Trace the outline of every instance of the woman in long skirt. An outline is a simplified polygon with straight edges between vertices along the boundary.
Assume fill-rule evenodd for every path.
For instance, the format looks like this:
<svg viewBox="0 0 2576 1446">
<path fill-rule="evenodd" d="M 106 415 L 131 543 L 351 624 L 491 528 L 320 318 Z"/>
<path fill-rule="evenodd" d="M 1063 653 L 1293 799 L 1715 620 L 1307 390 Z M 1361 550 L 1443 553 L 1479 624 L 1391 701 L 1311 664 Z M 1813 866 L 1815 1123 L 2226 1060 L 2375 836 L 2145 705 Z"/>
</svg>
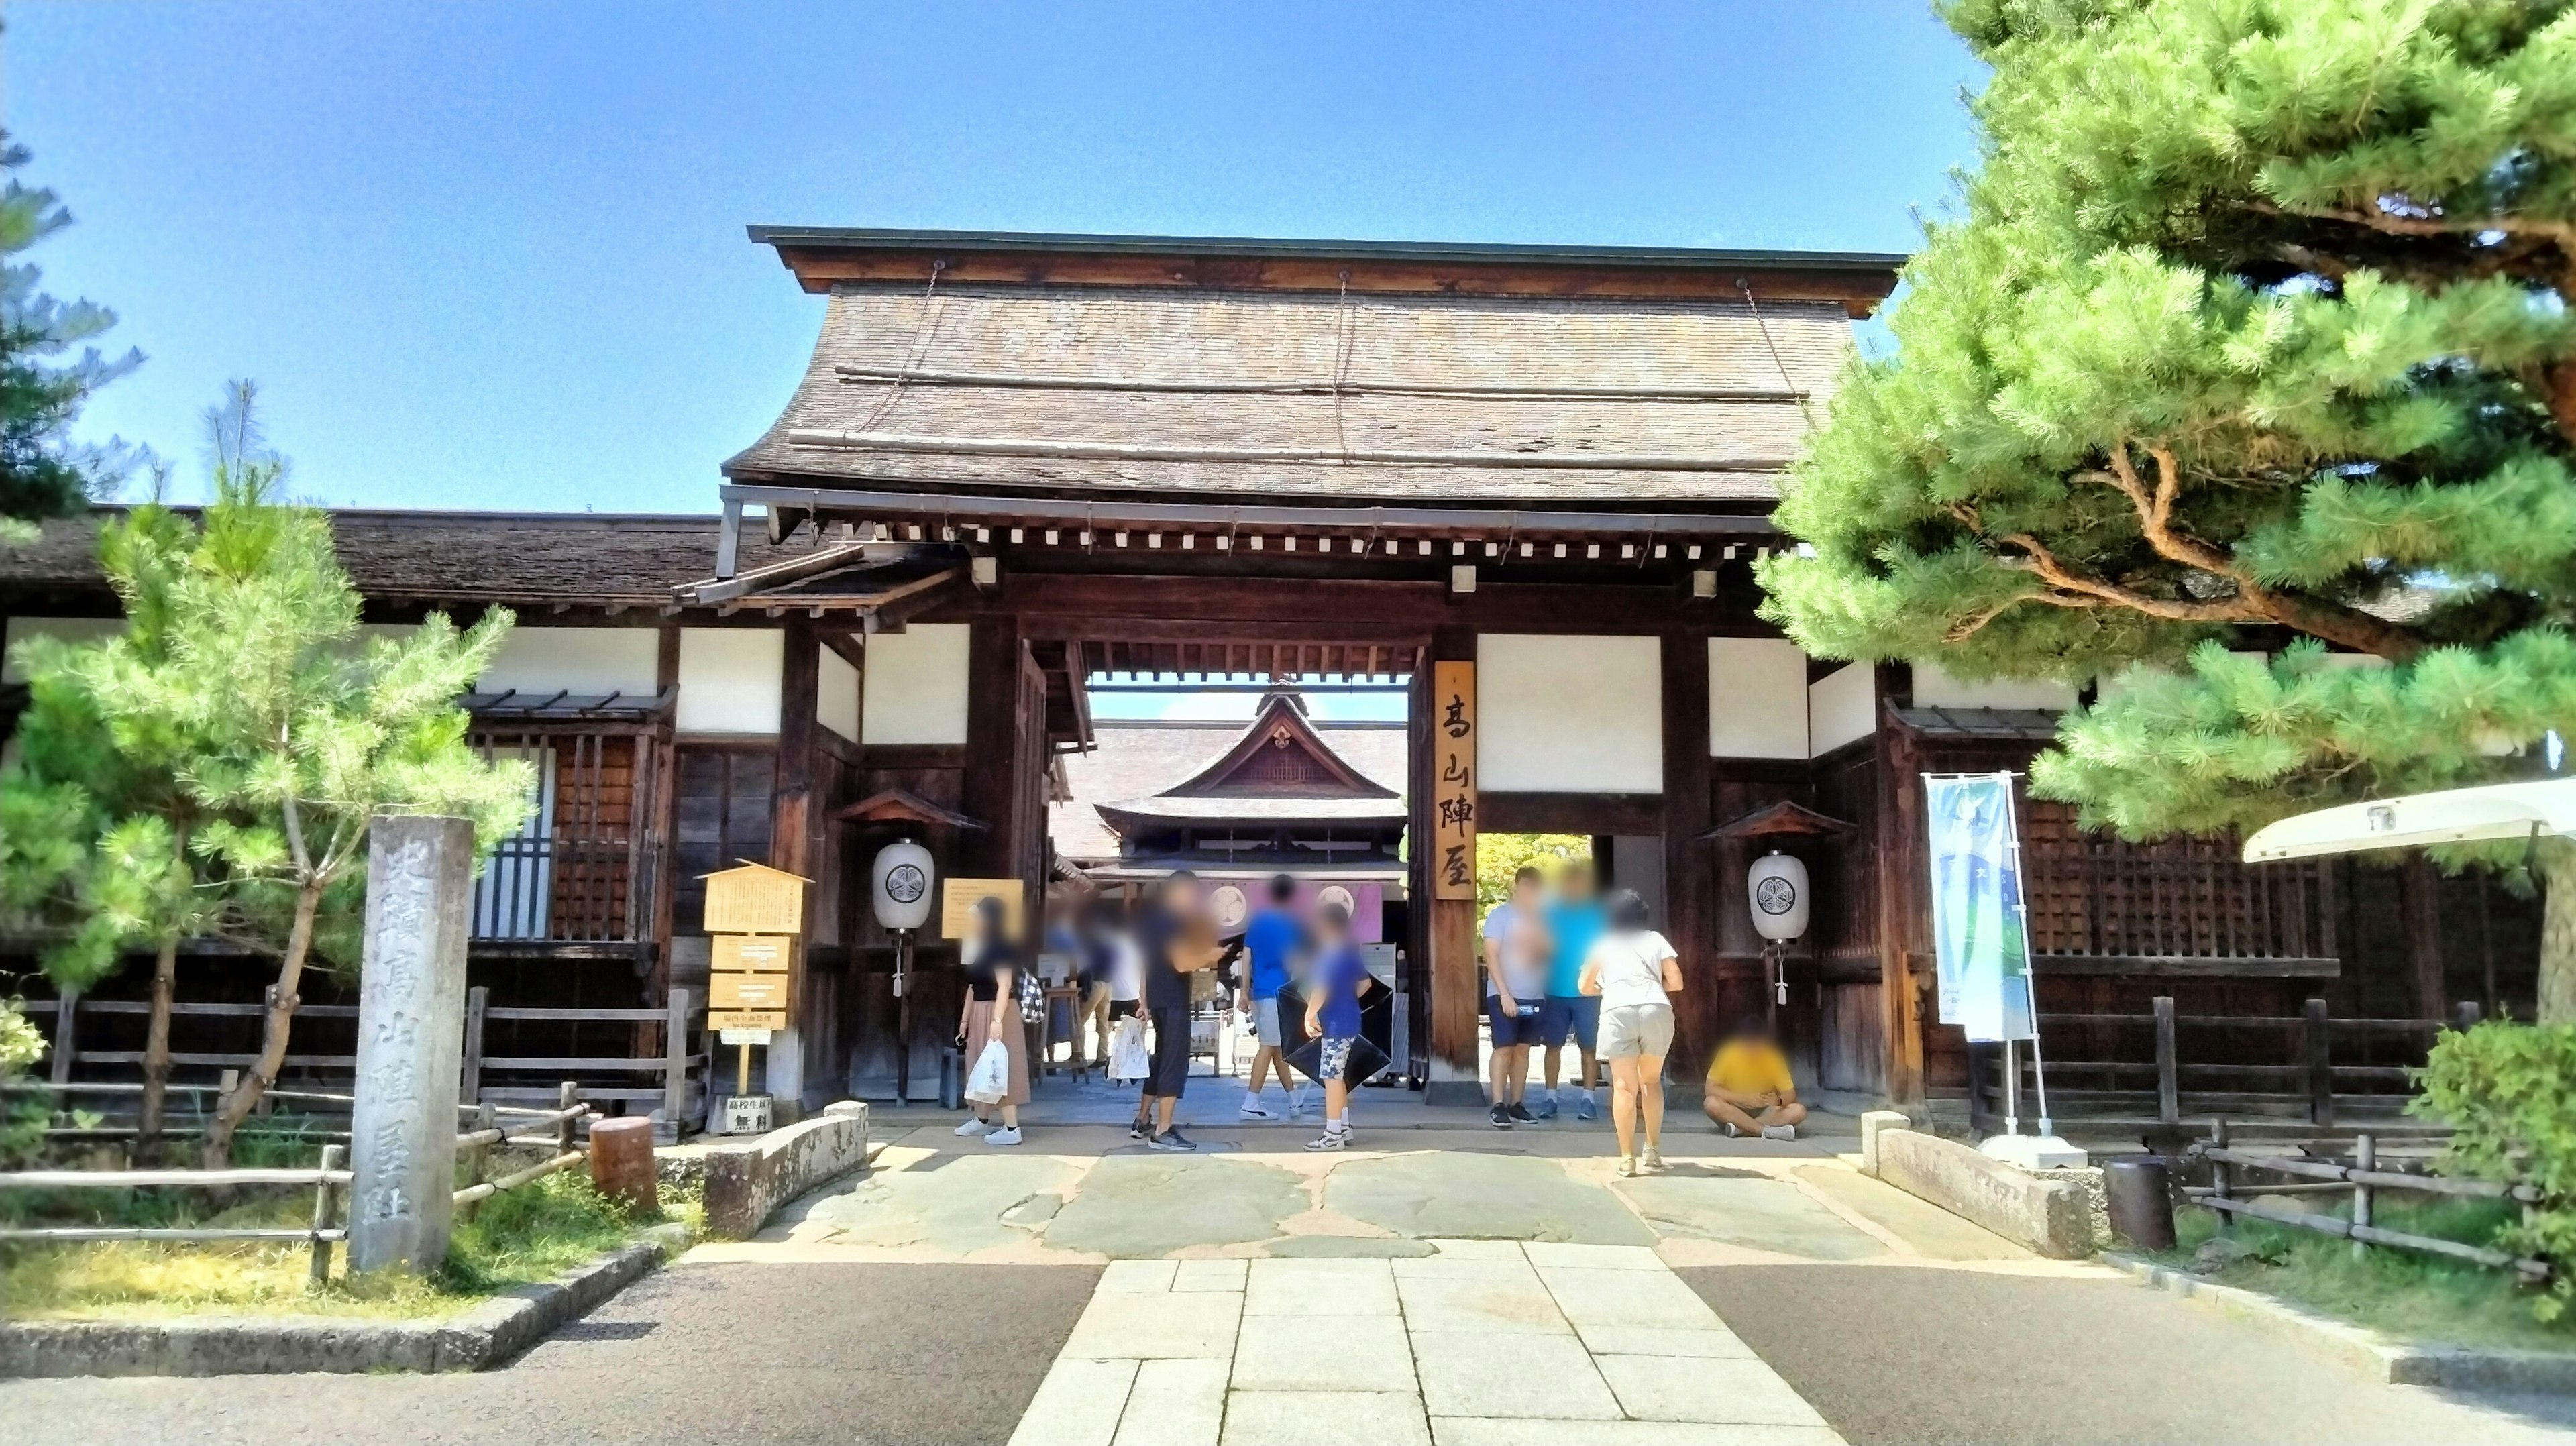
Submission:
<svg viewBox="0 0 2576 1446">
<path fill-rule="evenodd" d="M 967 1068 L 971 1071 L 991 1041 L 1000 1040 L 1008 1057 L 1008 1088 L 1000 1102 L 971 1102 L 973 1114 L 953 1131 L 960 1137 L 982 1136 L 989 1146 L 1010 1146 L 1022 1143 L 1017 1111 L 1030 1097 L 1026 1031 L 1017 1003 L 1017 979 L 1024 962 L 1007 936 L 1005 911 L 999 899 L 986 897 L 975 905 L 973 936 L 966 942 L 968 986 L 959 1028 Z M 992 1120 L 998 1111 L 999 1127 Z"/>
</svg>

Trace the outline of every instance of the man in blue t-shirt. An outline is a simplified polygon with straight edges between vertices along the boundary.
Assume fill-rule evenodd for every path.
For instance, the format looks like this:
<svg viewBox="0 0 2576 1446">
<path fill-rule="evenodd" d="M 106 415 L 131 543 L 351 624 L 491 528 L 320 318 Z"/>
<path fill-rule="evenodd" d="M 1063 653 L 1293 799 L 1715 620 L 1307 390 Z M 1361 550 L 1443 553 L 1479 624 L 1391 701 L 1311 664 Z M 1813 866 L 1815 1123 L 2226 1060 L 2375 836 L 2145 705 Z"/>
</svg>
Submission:
<svg viewBox="0 0 2576 1446">
<path fill-rule="evenodd" d="M 1293 910 L 1298 885 L 1291 876 L 1282 873 L 1268 880 L 1266 903 L 1248 919 L 1242 941 L 1249 961 L 1237 990 L 1237 1009 L 1254 1020 L 1258 1043 L 1241 1109 L 1244 1120 L 1270 1120 L 1278 1117 L 1259 1103 L 1267 1074 L 1275 1070 L 1293 1116 L 1301 1102 L 1284 1059 L 1284 1039 L 1278 1009 L 1278 994 L 1290 982 L 1291 962 L 1305 946 L 1305 929 Z"/>
<path fill-rule="evenodd" d="M 1375 984 L 1356 946 L 1349 939 L 1349 912 L 1339 903 L 1325 903 L 1318 911 L 1317 959 L 1308 986 L 1307 1031 L 1318 1039 L 1319 1055 L 1316 1072 L 1325 1085 L 1325 1131 L 1305 1148 L 1318 1151 L 1341 1150 L 1348 1144 L 1349 1056 L 1363 1026 L 1359 996 Z"/>
<path fill-rule="evenodd" d="M 1577 1119 L 1590 1120 L 1597 1117 L 1593 1089 L 1598 1067 L 1596 1053 L 1600 1009 L 1598 997 L 1581 993 L 1580 980 L 1587 953 L 1606 928 L 1606 913 L 1597 896 L 1592 865 L 1588 861 L 1568 863 L 1557 875 L 1555 892 L 1544 907 L 1552 953 L 1540 1023 L 1546 1096 L 1534 1114 L 1541 1119 L 1556 1117 L 1561 1058 L 1568 1033 L 1575 1038 L 1581 1066 Z"/>
</svg>

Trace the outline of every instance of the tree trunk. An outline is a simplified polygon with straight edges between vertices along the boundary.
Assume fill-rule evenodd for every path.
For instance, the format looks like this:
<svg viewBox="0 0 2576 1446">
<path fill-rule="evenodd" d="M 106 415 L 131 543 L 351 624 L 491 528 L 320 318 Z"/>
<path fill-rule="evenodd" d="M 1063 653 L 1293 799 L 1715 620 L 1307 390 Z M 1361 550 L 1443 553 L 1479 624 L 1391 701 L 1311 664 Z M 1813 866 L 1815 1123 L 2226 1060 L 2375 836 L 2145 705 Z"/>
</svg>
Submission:
<svg viewBox="0 0 2576 1446">
<path fill-rule="evenodd" d="M 2534 860 L 2545 890 L 2540 944 L 2537 1013 L 2540 1024 L 2576 1024 L 2576 841 L 2560 838 L 2539 839 Z"/>
<path fill-rule="evenodd" d="M 322 888 L 320 880 L 308 880 L 298 888 L 293 918 L 277 981 L 268 994 L 262 1051 L 252 1069 L 244 1074 L 236 1088 L 223 1096 L 204 1145 L 204 1165 L 211 1169 L 228 1168 L 233 1135 L 284 1067 L 292 1019 L 299 1002 L 296 992 L 309 948 Z"/>
<path fill-rule="evenodd" d="M 162 1130 L 165 1092 L 170 1070 L 170 1026 L 174 999 L 178 940 L 175 935 L 162 940 L 157 955 L 152 987 L 144 1064 L 144 1081 L 137 1128 L 139 1142 L 148 1143 L 156 1141 Z"/>
</svg>

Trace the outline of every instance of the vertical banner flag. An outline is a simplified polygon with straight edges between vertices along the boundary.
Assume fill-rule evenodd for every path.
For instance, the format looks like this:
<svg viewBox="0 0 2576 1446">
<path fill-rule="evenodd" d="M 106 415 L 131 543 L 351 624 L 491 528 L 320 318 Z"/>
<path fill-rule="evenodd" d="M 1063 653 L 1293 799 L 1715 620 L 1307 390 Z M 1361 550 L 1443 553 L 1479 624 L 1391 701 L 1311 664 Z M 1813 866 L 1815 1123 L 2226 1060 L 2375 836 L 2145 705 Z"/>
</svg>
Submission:
<svg viewBox="0 0 2576 1446">
<path fill-rule="evenodd" d="M 1474 900 L 1477 896 L 1476 861 L 1476 691 L 1474 662 L 1434 662 L 1431 731 L 1434 765 L 1431 862 L 1435 900 Z"/>
<path fill-rule="evenodd" d="M 1939 1020 L 1962 1026 L 1969 1041 L 1986 1042 L 2035 1038 L 2026 929 L 2012 798 L 2012 774 L 1925 776 Z"/>
</svg>

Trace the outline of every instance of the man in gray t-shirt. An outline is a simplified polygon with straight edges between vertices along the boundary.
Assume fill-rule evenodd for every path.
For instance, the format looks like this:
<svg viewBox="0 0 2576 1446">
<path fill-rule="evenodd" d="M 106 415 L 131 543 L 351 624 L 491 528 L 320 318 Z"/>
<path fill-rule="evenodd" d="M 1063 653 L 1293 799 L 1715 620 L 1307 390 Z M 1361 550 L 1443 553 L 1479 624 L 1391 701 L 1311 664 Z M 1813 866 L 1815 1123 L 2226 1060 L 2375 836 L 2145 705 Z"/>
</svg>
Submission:
<svg viewBox="0 0 2576 1446">
<path fill-rule="evenodd" d="M 1533 865 L 1517 870 L 1510 899 L 1487 914 L 1481 930 L 1487 979 L 1486 1007 L 1491 1029 L 1490 1122 L 1498 1129 L 1535 1119 L 1521 1102 L 1527 1081 L 1529 1045 L 1540 1042 L 1539 1018 L 1545 995 L 1552 949 L 1543 914 L 1540 873 Z"/>
</svg>

